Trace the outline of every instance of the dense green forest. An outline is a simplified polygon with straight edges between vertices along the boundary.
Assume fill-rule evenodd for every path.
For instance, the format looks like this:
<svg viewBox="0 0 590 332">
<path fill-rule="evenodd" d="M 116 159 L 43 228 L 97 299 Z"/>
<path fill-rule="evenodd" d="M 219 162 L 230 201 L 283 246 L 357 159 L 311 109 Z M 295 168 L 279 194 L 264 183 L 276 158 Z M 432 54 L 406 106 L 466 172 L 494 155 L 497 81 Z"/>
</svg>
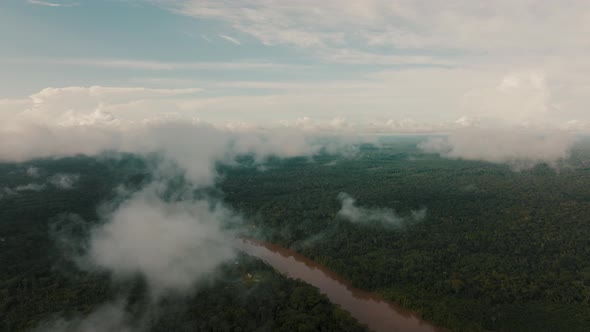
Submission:
<svg viewBox="0 0 590 332">
<path fill-rule="evenodd" d="M 84 240 L 88 230 L 98 218 L 97 207 L 115 197 L 117 187 L 122 184 L 129 188 L 140 188 L 148 179 L 149 162 L 130 156 L 106 156 L 102 158 L 77 157 L 54 160 L 44 160 L 23 164 L 0 164 L 0 189 L 3 195 L 0 199 L 0 331 L 25 331 L 38 327 L 42 330 L 63 330 L 53 323 L 63 321 L 73 322 L 109 303 L 121 303 L 129 321 L 125 327 L 153 331 L 364 331 L 349 314 L 334 306 L 312 286 L 282 276 L 260 260 L 243 254 L 221 266 L 186 296 L 170 295 L 160 299 L 155 303 L 149 300 L 145 282 L 140 276 L 131 280 L 114 282 L 106 272 L 91 272 L 80 270 L 68 256 L 73 251 L 83 250 Z M 65 190 L 48 185 L 42 190 L 10 190 L 31 183 L 42 184 L 49 175 L 62 173 L 79 174 L 79 180 L 73 188 Z M 59 235 L 64 233 L 81 241 L 74 243 L 61 244 Z M 33 165 L 41 173 L 32 177 L 27 172 Z M 68 331 L 75 331 L 81 327 L 71 324 Z M 64 212 L 78 217 L 61 218 Z"/>
<path fill-rule="evenodd" d="M 419 313 L 423 318 L 454 331 L 590 331 L 590 143 L 578 144 L 569 160 L 556 170 L 544 165 L 516 172 L 511 166 L 472 161 L 446 159 L 416 151 L 417 138 L 384 138 L 380 147 L 360 145 L 358 154 L 346 157 L 323 154 L 310 158 L 270 159 L 261 164 L 246 155 L 233 165 L 217 165 L 221 175 L 215 187 L 202 194 L 221 199 L 244 217 L 243 235 L 283 245 L 313 259 L 352 281 L 356 287 L 372 291 Z M 26 330 L 56 317 L 82 316 L 126 293 L 126 311 L 140 318 L 145 312 L 145 291 L 141 278 L 123 283 L 112 282 L 109 274 L 82 272 L 65 255 L 53 233 L 65 229 L 84 238 L 86 224 L 98 220 L 97 207 L 115 198 L 118 185 L 138 189 L 150 181 L 151 160 L 132 156 L 106 155 L 99 158 L 79 157 L 0 165 L 0 330 L 13 331 Z M 362 330 L 348 314 L 334 307 L 313 287 L 285 278 L 258 260 L 241 254 L 236 261 L 220 266 L 218 276 L 186 298 L 170 297 L 158 303 L 160 314 L 148 322 L 151 330 L 273 330 Z M 341 207 L 340 192 L 352 196 L 360 208 L 392 209 L 400 216 L 408 216 L 415 210 L 426 209 L 426 218 L 386 227 L 378 223 L 354 223 L 338 214 Z M 76 187 L 68 191 L 49 186 L 39 191 L 19 191 L 16 195 L 8 189 L 36 181 L 26 171 L 32 166 L 39 168 L 41 178 L 58 173 L 80 174 Z M 71 226 L 63 225 L 62 213 L 75 214 L 88 222 Z"/>
<path fill-rule="evenodd" d="M 340 273 L 360 288 L 378 292 L 387 298 L 417 311 L 424 318 L 444 327 L 459 331 L 590 331 L 590 323 L 590 156 L 587 143 L 577 146 L 571 159 L 557 170 L 541 165 L 529 170 L 516 171 L 509 166 L 472 161 L 450 160 L 417 152 L 412 138 L 390 141 L 381 149 L 364 147 L 356 158 L 316 157 L 314 162 L 304 158 L 270 161 L 262 172 L 254 167 L 224 167 L 224 180 L 221 186 L 226 201 L 247 216 L 252 225 L 250 235 L 292 248 Z M 393 229 L 379 225 L 351 223 L 337 215 L 342 203 L 337 198 L 342 191 L 357 199 L 358 206 L 393 209 L 402 216 L 425 207 L 428 213 L 423 221 L 403 224 Z"/>
</svg>

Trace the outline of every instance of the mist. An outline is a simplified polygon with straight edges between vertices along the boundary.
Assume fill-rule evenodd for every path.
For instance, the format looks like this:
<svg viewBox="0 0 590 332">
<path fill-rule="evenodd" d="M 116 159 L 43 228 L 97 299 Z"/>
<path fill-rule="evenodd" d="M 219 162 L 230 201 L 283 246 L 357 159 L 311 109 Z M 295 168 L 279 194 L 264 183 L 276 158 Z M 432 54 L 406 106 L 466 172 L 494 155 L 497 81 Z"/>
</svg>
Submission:
<svg viewBox="0 0 590 332">
<path fill-rule="evenodd" d="M 569 158 L 571 149 L 576 140 L 574 133 L 559 131 L 546 131 L 523 128 L 479 128 L 477 129 L 466 129 L 454 131 L 444 137 L 431 137 L 419 144 L 418 148 L 427 153 L 435 153 L 446 158 L 472 160 L 481 160 L 496 163 L 510 164 L 514 169 L 527 169 L 543 163 L 556 167 L 561 162 L 565 161 Z"/>
<path fill-rule="evenodd" d="M 239 222 L 239 218 L 218 202 L 211 202 L 203 200 L 165 201 L 157 194 L 157 189 L 153 185 L 133 195 L 108 216 L 108 222 L 92 231 L 87 258 L 97 267 L 113 272 L 116 278 L 127 278 L 139 275 L 144 277 L 155 296 L 168 292 L 187 292 L 199 278 L 208 274 L 220 263 L 234 257 L 232 242 L 233 236 L 232 232 L 224 229 L 224 225 Z"/>
<path fill-rule="evenodd" d="M 380 225 L 390 227 L 402 227 L 405 223 L 415 221 L 422 221 L 426 216 L 426 208 L 411 211 L 409 216 L 401 216 L 392 209 L 388 208 L 367 208 L 358 206 L 355 199 L 349 195 L 343 192 L 338 195 L 338 198 L 341 202 L 341 208 L 336 215 L 355 224 L 374 225 Z"/>
</svg>

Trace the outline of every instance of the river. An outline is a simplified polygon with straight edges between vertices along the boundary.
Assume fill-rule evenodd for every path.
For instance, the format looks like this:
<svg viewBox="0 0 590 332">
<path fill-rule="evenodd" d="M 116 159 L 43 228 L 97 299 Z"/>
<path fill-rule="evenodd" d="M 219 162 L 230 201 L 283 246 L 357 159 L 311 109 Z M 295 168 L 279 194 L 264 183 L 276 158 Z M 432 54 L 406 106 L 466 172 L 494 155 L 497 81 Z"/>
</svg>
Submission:
<svg viewBox="0 0 590 332">
<path fill-rule="evenodd" d="M 250 240 L 243 240 L 239 247 L 245 252 L 261 259 L 270 265 L 276 270 L 292 279 L 299 279 L 318 288 L 320 292 L 326 295 L 332 303 L 336 304 L 348 312 L 362 324 L 377 332 L 393 332 L 397 331 L 404 332 L 440 332 L 445 330 L 436 327 L 429 323 L 422 320 L 414 313 L 385 300 L 376 294 L 364 291 L 353 287 L 350 282 L 342 278 L 325 267 L 297 253 L 274 244 Z"/>
</svg>

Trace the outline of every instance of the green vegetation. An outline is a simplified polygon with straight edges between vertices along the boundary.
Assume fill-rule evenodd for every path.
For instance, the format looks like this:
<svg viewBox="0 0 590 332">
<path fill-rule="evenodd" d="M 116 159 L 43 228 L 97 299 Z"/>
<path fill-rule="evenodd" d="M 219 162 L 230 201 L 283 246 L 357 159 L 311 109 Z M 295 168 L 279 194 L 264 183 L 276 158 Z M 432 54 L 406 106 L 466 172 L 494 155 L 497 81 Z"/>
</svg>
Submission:
<svg viewBox="0 0 590 332">
<path fill-rule="evenodd" d="M 188 300 L 173 304 L 167 303 L 154 325 L 153 331 L 307 331 L 364 331 L 348 313 L 334 306 L 314 288 L 300 281 L 291 280 L 277 273 L 261 261 L 242 254 L 238 260 L 239 264 L 227 264 L 221 267 L 219 273 L 223 277 L 210 287 L 200 287 L 198 292 Z"/>
<path fill-rule="evenodd" d="M 73 320 L 82 318 L 104 305 L 124 299 L 124 310 L 132 319 L 130 324 L 139 324 L 151 331 L 364 331 L 349 314 L 334 306 L 314 288 L 302 282 L 288 279 L 257 259 L 244 255 L 220 267 L 191 294 L 180 296 L 170 295 L 152 304 L 144 282 L 139 276 L 133 280 L 113 282 L 107 273 L 82 271 L 67 257 L 81 251 L 88 230 L 98 218 L 97 207 L 115 198 L 117 188 L 120 184 L 137 189 L 148 180 L 147 171 L 150 164 L 131 156 L 92 159 L 81 157 L 39 161 L 23 164 L 0 164 L 0 189 L 11 188 L 32 183 L 42 183 L 48 174 L 65 173 L 80 174 L 79 182 L 69 191 L 48 186 L 40 191 L 20 191 L 16 194 L 8 194 L 0 199 L 0 331 L 28 331 L 41 324 L 48 324 L 56 319 Z M 38 167 L 42 174 L 37 178 L 26 175 L 26 169 L 31 166 Z M 59 241 L 61 234 L 80 241 L 72 242 Z M 74 214 L 81 217 L 60 218 L 63 213 Z"/>
<path fill-rule="evenodd" d="M 577 147 L 568 165 L 557 172 L 544 165 L 516 173 L 508 166 L 473 161 L 449 160 L 417 152 L 413 138 L 386 141 L 381 149 L 363 145 L 358 156 L 349 158 L 321 155 L 313 158 L 271 159 L 260 168 L 246 155 L 237 166 L 218 165 L 222 176 L 217 186 L 202 193 L 220 198 L 246 218 L 244 234 L 289 247 L 343 275 L 357 287 L 379 293 L 385 297 L 415 311 L 435 324 L 457 331 L 590 331 L 590 151 L 587 143 Z M 115 198 L 118 185 L 137 189 L 149 181 L 150 161 L 131 156 L 103 158 L 81 157 L 0 165 L 0 189 L 35 182 L 24 171 L 33 164 L 49 175 L 59 172 L 81 174 L 75 189 L 65 191 L 49 187 L 41 191 L 22 191 L 15 195 L 4 195 L 0 200 L 0 330 L 23 331 L 56 316 L 78 317 L 132 290 L 125 308 L 132 314 L 141 317 L 146 300 L 141 279 L 115 284 L 107 274 L 82 272 L 67 259 L 53 232 L 67 231 L 84 238 L 87 221 L 98 220 L 96 207 Z M 151 330 L 255 330 L 361 330 L 346 313 L 330 305 L 313 287 L 280 276 L 258 260 L 243 256 L 221 267 L 214 282 L 204 285 L 187 298 L 169 297 L 158 304 L 160 315 L 150 321 Z M 427 208 L 426 219 L 387 229 L 378 224 L 355 224 L 337 215 L 342 203 L 336 198 L 342 191 L 352 196 L 362 208 L 391 208 L 403 217 L 420 208 Z M 79 214 L 78 224 L 64 225 L 61 213 Z M 74 246 L 70 252 L 82 250 Z"/>
<path fill-rule="evenodd" d="M 516 173 L 507 166 L 478 162 L 445 159 L 416 152 L 410 140 L 389 143 L 382 151 L 365 147 L 357 158 L 343 159 L 321 155 L 313 163 L 305 159 L 275 160 L 270 162 L 262 172 L 254 168 L 237 167 L 224 169 L 224 180 L 221 186 L 226 201 L 247 216 L 254 236 L 292 248 L 340 273 L 360 288 L 379 292 L 387 298 L 419 312 L 425 319 L 457 331 L 495 330 L 500 331 L 590 331 L 590 170 L 587 166 L 589 156 L 586 145 L 577 147 L 569 166 L 556 172 L 544 165 Z M 354 224 L 337 216 L 341 203 L 336 197 L 342 191 L 356 198 L 359 206 L 395 209 L 401 215 L 407 215 L 412 211 L 426 206 L 428 213 L 424 221 L 391 230 L 378 226 Z"/>
</svg>

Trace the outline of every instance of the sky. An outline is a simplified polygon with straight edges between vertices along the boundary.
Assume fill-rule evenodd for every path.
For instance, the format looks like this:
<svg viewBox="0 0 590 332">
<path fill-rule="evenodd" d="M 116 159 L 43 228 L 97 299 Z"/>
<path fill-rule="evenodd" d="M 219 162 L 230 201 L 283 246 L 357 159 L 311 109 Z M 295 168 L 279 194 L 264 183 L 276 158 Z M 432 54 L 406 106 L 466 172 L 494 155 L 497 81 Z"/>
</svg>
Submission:
<svg viewBox="0 0 590 332">
<path fill-rule="evenodd" d="M 30 107 L 32 100 L 57 103 L 65 98 L 76 98 L 70 89 L 76 88 L 87 97 L 91 87 L 126 88 L 115 98 L 108 94 L 92 99 L 110 113 L 130 119 L 145 118 L 165 114 L 214 122 L 250 122 L 260 124 L 287 122 L 332 121 L 379 124 L 393 131 L 433 131 L 453 125 L 477 122 L 576 128 L 586 128 L 590 101 L 590 44 L 587 39 L 590 29 L 590 3 L 586 1 L 480 1 L 330 0 L 323 1 L 231 0 L 220 1 L 188 0 L 5 0 L 0 3 L 0 38 L 2 45 L 0 60 L 0 112 Z M 154 92 L 124 97 L 131 88 Z"/>
</svg>

